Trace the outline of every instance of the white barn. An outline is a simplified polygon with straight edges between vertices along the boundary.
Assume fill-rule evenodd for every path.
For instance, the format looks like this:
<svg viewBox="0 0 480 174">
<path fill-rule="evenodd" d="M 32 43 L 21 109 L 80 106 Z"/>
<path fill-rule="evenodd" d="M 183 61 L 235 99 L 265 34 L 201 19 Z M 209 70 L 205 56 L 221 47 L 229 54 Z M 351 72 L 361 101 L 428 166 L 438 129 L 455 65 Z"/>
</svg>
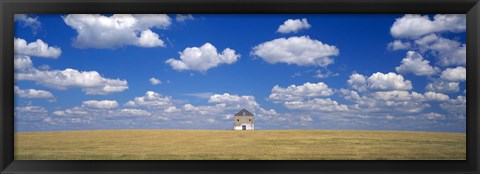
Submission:
<svg viewBox="0 0 480 174">
<path fill-rule="evenodd" d="M 254 116 L 252 113 L 245 109 L 243 109 L 234 115 L 234 130 L 254 130 Z"/>
</svg>

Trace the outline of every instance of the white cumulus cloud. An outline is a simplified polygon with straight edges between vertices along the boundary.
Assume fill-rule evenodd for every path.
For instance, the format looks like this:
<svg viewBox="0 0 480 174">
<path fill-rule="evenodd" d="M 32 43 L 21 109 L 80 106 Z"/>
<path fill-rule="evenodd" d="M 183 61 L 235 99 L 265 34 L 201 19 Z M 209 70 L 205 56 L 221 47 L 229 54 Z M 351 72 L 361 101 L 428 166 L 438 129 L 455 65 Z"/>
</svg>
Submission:
<svg viewBox="0 0 480 174">
<path fill-rule="evenodd" d="M 386 74 L 379 72 L 372 74 L 367 80 L 367 85 L 369 89 L 376 90 L 410 90 L 412 89 L 412 85 L 411 81 L 407 80 L 405 80 L 403 76 L 392 72 L 390 72 Z"/>
<path fill-rule="evenodd" d="M 170 65 L 174 69 L 179 71 L 188 70 L 203 72 L 205 72 L 212 68 L 216 67 L 221 64 L 231 64 L 235 62 L 239 59 L 240 55 L 235 53 L 235 50 L 228 48 L 224 49 L 222 53 L 218 53 L 216 47 L 209 43 L 206 43 L 200 47 L 191 47 L 187 48 L 182 52 L 180 52 L 180 60 L 172 58 L 167 60 L 166 63 Z"/>
<path fill-rule="evenodd" d="M 118 107 L 118 102 L 114 100 L 99 100 L 101 101 L 95 100 L 87 100 L 82 102 L 83 106 L 90 108 L 101 109 L 112 109 Z"/>
<path fill-rule="evenodd" d="M 437 57 L 438 61 L 437 64 L 443 66 L 462 65 L 466 65 L 466 45 L 454 40 L 447 39 L 442 37 L 435 34 L 429 34 L 414 41 L 420 51 L 425 52 L 430 52 L 433 56 Z"/>
<path fill-rule="evenodd" d="M 144 96 L 139 97 L 135 97 L 134 100 L 131 100 L 126 103 L 125 106 L 135 107 L 140 106 L 148 107 L 153 108 L 165 108 L 173 105 L 171 99 L 171 97 L 162 97 L 161 94 L 151 91 L 147 91 Z"/>
<path fill-rule="evenodd" d="M 121 92 L 128 89 L 128 84 L 126 80 L 114 79 L 109 79 L 102 76 L 96 71 L 80 71 L 73 69 L 68 68 L 64 70 L 41 70 L 33 68 L 28 69 L 18 69 L 16 70 L 20 70 L 15 73 L 16 80 L 28 80 L 33 81 L 44 86 L 56 89 L 63 90 L 70 88 L 81 88 L 86 94 L 91 95 L 104 95 L 117 92 Z M 15 62 L 25 62 L 24 65 L 28 65 L 28 57 L 22 56 L 24 57 L 16 57 L 20 59 Z M 24 66 L 15 66 L 19 68 Z"/>
<path fill-rule="evenodd" d="M 308 82 L 298 86 L 294 85 L 291 85 L 286 88 L 283 88 L 277 85 L 272 88 L 271 93 L 269 96 L 269 99 L 274 102 L 295 101 L 301 101 L 307 98 L 320 97 L 330 96 L 333 95 L 334 91 L 330 88 L 323 82 L 313 83 Z"/>
<path fill-rule="evenodd" d="M 443 71 L 440 76 L 440 78 L 447 81 L 451 81 L 456 82 L 465 81 L 466 79 L 466 68 L 459 66 L 460 67 L 452 68 L 448 68 Z"/>
<path fill-rule="evenodd" d="M 60 56 L 62 52 L 60 48 L 58 47 L 52 47 L 50 46 L 46 43 L 39 39 L 38 39 L 34 42 L 29 43 L 28 44 L 26 40 L 19 38 L 15 38 L 14 43 L 14 48 L 15 54 L 20 55 L 29 56 L 42 57 L 47 58 L 51 58 L 55 59 L 59 57 Z"/>
<path fill-rule="evenodd" d="M 425 92 L 424 95 L 427 100 L 436 101 L 445 101 L 450 99 L 449 96 L 442 93 L 433 92 L 431 91 L 427 91 L 429 92 Z"/>
<path fill-rule="evenodd" d="M 165 47 L 164 41 L 160 39 L 158 34 L 151 31 L 152 28 L 165 29 L 171 25 L 171 19 L 167 14 L 116 14 L 109 16 L 97 14 L 71 14 L 63 17 L 65 23 L 72 28 L 76 30 L 77 34 L 73 46 L 80 48 L 116 48 L 124 46 L 131 45 L 142 47 Z"/>
<path fill-rule="evenodd" d="M 51 92 L 43 90 L 29 89 L 21 89 L 20 87 L 16 86 L 14 86 L 14 90 L 15 94 L 22 98 L 38 98 L 51 99 L 55 98 L 53 94 Z"/>
<path fill-rule="evenodd" d="M 307 36 L 302 36 L 300 37 L 280 38 L 260 44 L 254 47 L 252 51 L 252 55 L 257 56 L 261 58 L 265 61 L 272 64 L 279 63 L 295 64 L 301 66 L 306 66 L 310 65 L 326 67 L 330 64 L 334 63 L 332 56 L 339 56 L 339 50 L 334 46 L 322 43 L 321 41 L 315 40 Z"/>
<path fill-rule="evenodd" d="M 398 73 L 406 74 L 407 73 L 412 73 L 418 76 L 426 76 L 433 75 L 439 72 L 439 68 L 430 66 L 429 64 L 430 62 L 422 57 L 419 53 L 412 51 L 408 51 L 406 57 L 401 61 L 401 65 L 395 68 Z"/>
<path fill-rule="evenodd" d="M 450 82 L 439 79 L 437 79 L 432 82 L 428 84 L 427 85 L 425 88 L 427 91 L 442 92 L 455 92 L 459 91 L 459 82 Z"/>
<path fill-rule="evenodd" d="M 432 33 L 441 32 L 462 32 L 466 30 L 466 14 L 439 14 L 435 15 L 432 20 L 428 15 L 407 14 L 402 17 L 397 19 L 396 20 L 390 30 L 391 35 L 397 38 L 415 38 Z"/>
<path fill-rule="evenodd" d="M 289 19 L 285 21 L 282 25 L 280 25 L 277 31 L 277 32 L 284 33 L 295 33 L 302 29 L 309 29 L 311 26 L 308 22 L 306 18 L 302 18 L 304 19 Z"/>
<path fill-rule="evenodd" d="M 247 95 L 243 96 L 235 95 L 227 93 L 223 93 L 225 94 L 215 94 L 210 97 L 208 101 L 210 103 L 218 103 L 225 104 L 225 106 L 241 107 L 245 107 L 249 109 L 254 109 L 259 107 L 259 105 L 255 100 L 255 98 L 256 97 Z"/>
</svg>

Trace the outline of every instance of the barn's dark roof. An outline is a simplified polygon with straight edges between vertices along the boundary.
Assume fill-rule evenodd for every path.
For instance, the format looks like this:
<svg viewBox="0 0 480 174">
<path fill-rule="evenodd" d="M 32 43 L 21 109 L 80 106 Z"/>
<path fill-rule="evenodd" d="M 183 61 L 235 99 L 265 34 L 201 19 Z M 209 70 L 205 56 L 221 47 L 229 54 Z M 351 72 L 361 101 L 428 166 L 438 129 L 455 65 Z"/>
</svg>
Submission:
<svg viewBox="0 0 480 174">
<path fill-rule="evenodd" d="M 243 109 L 236 114 L 234 115 L 237 116 L 254 116 L 252 113 L 245 109 Z"/>
</svg>

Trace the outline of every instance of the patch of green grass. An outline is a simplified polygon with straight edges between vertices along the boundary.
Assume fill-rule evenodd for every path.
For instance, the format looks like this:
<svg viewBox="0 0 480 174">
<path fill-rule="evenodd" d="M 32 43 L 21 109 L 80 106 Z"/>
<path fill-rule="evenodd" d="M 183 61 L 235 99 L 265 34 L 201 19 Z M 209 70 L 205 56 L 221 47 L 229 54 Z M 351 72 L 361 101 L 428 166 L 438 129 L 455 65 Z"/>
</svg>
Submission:
<svg viewBox="0 0 480 174">
<path fill-rule="evenodd" d="M 392 131 L 358 131 L 328 130 L 267 130 L 245 131 L 197 130 L 97 130 L 93 131 L 38 132 L 15 133 L 15 160 L 386 160 L 466 160 L 466 134 L 460 133 L 414 132 Z"/>
</svg>

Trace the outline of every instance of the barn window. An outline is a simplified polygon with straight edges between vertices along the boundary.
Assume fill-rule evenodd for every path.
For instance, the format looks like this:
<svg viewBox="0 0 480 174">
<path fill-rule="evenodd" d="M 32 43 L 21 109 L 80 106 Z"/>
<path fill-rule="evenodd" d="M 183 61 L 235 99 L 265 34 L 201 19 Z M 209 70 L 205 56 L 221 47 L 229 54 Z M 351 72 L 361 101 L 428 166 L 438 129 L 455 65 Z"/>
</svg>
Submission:
<svg viewBox="0 0 480 174">
<path fill-rule="evenodd" d="M 236 120 L 239 121 L 239 119 Z"/>
<path fill-rule="evenodd" d="M 248 120 L 251 121 L 251 119 Z"/>
</svg>

